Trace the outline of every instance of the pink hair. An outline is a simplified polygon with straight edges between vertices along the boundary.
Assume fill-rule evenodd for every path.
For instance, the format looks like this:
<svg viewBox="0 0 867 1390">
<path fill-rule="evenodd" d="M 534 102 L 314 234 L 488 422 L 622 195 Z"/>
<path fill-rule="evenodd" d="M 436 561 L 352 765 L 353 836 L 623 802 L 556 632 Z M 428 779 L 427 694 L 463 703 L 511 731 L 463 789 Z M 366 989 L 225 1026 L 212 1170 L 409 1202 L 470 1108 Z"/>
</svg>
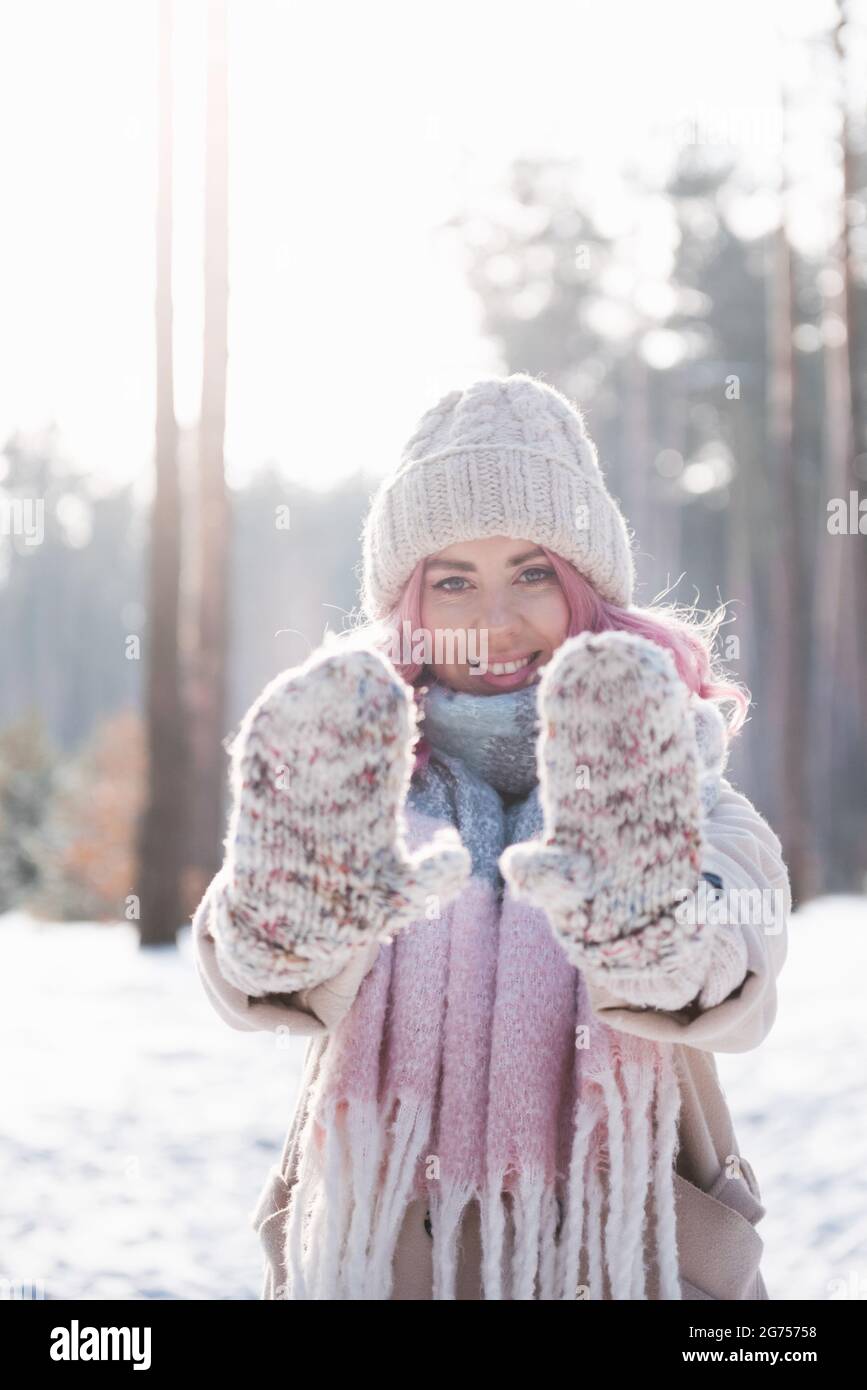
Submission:
<svg viewBox="0 0 867 1390">
<path fill-rule="evenodd" d="M 725 610 L 724 604 L 700 622 L 694 618 L 694 608 L 682 611 L 675 605 L 659 605 L 647 608 L 632 607 L 626 608 L 603 599 L 588 580 L 560 555 L 541 546 L 557 576 L 568 605 L 570 617 L 567 638 L 583 632 L 625 631 L 634 633 L 656 643 L 672 653 L 678 673 L 689 689 L 701 698 L 733 703 L 735 708 L 727 718 L 728 738 L 732 739 L 743 726 L 751 700 L 749 690 L 729 680 L 714 666 L 713 647 Z M 391 647 L 393 633 L 416 632 L 421 628 L 421 597 L 425 562 L 421 559 L 414 569 L 393 612 L 384 620 L 385 642 Z M 424 669 L 423 665 L 395 662 L 396 671 L 411 685 L 417 687 Z M 427 750 L 422 739 L 419 746 L 416 767 L 422 767 L 427 759 Z"/>
</svg>

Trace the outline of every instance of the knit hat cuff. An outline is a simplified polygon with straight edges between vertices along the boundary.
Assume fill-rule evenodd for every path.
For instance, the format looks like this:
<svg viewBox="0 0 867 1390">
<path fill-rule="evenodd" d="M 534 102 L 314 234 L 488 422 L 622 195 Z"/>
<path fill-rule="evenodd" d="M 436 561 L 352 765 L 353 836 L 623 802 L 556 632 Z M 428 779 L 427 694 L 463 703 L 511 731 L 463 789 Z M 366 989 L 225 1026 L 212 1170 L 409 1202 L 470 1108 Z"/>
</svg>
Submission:
<svg viewBox="0 0 867 1390">
<path fill-rule="evenodd" d="M 623 517 L 597 471 L 577 471 L 574 462 L 542 449 L 524 446 L 493 446 L 476 449 L 450 448 L 418 460 L 398 472 L 375 495 L 365 526 L 365 561 L 361 602 L 370 618 L 384 618 L 396 606 L 417 562 L 456 542 L 503 535 L 525 538 L 545 546 L 572 563 L 605 599 L 629 607 L 635 578 L 630 536 Z M 594 462 L 596 453 L 589 441 L 583 441 Z M 366 543 L 375 531 L 377 545 Z"/>
</svg>

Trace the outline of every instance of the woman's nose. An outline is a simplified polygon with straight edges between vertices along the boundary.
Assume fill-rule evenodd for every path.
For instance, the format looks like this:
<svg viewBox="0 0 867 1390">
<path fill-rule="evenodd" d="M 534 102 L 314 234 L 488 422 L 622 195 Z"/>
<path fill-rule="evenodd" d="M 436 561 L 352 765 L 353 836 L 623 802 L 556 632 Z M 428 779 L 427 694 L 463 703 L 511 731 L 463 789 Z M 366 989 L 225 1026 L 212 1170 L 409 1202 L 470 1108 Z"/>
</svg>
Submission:
<svg viewBox="0 0 867 1390">
<path fill-rule="evenodd" d="M 494 637 L 508 632 L 515 627 L 517 620 L 517 611 L 515 606 L 508 597 L 498 597 L 490 599 L 482 605 L 477 625 L 480 629 L 486 629 L 490 636 Z"/>
</svg>

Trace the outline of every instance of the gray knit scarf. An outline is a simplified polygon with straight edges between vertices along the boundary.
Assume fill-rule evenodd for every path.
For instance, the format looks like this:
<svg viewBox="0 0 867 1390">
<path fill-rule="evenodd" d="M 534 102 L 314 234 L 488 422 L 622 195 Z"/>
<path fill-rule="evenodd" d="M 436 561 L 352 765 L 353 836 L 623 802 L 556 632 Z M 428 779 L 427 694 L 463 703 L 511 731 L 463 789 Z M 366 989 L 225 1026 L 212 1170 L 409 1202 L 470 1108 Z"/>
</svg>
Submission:
<svg viewBox="0 0 867 1390">
<path fill-rule="evenodd" d="M 462 841 L 472 854 L 474 875 L 502 892 L 505 886 L 497 863 L 506 846 L 534 838 L 543 831 L 543 817 L 539 795 L 536 758 L 536 737 L 538 729 L 537 685 L 489 696 L 456 691 L 432 681 L 421 698 L 421 731 L 430 751 L 430 761 L 422 773 L 413 778 L 407 803 L 420 813 L 444 819 L 457 826 Z"/>
<path fill-rule="evenodd" d="M 537 783 L 535 744 L 538 730 L 537 683 L 516 691 L 487 695 L 456 692 L 434 681 L 422 701 L 423 716 L 422 733 L 434 752 L 461 758 L 466 766 L 499 792 L 512 798 L 526 795 Z"/>
</svg>

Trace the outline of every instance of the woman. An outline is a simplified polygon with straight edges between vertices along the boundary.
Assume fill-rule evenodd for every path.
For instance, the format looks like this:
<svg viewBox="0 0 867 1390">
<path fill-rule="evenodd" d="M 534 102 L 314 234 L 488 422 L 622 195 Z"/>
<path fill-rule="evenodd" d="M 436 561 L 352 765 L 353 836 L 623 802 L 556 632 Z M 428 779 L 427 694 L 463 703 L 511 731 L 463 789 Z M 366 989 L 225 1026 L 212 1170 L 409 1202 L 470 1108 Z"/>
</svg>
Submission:
<svg viewBox="0 0 867 1390">
<path fill-rule="evenodd" d="M 233 802 L 224 862 L 193 919 L 199 972 L 214 1006 L 233 1027 L 311 1033 L 300 1098 L 280 1163 L 269 1174 L 253 1217 L 267 1254 L 265 1299 L 767 1299 L 760 1270 L 762 1201 L 752 1166 L 739 1152 L 712 1053 L 755 1048 L 772 1027 L 792 899 L 779 841 L 762 817 L 723 777 L 728 742 L 741 726 L 749 697 L 712 671 L 713 620 L 703 628 L 666 610 L 633 607 L 634 569 L 626 523 L 606 487 L 581 414 L 559 391 L 523 373 L 452 391 L 424 415 L 394 475 L 380 486 L 364 526 L 363 627 L 270 682 L 246 714 L 233 745 Z"/>
</svg>

